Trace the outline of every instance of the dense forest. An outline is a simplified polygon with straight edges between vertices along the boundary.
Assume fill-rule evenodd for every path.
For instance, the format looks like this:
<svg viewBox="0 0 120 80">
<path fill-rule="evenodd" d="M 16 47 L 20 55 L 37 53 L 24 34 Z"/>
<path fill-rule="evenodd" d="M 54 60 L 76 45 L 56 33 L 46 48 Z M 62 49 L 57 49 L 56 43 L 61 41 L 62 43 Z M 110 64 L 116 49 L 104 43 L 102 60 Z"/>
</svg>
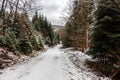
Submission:
<svg viewBox="0 0 120 80">
<path fill-rule="evenodd" d="M 2 0 L 1 2 L 0 17 L 0 47 L 8 52 L 13 52 L 14 55 L 23 55 L 30 56 L 35 55 L 36 50 L 37 51 L 44 50 L 44 46 L 46 45 L 50 47 L 52 47 L 56 45 L 61 42 L 62 42 L 62 48 L 67 48 L 71 47 L 75 50 L 81 51 L 82 52 L 86 55 L 92 56 L 92 60 L 86 60 L 85 64 L 94 71 L 100 76 L 104 76 L 108 77 L 113 80 L 120 80 L 120 1 L 118 0 L 73 0 L 71 5 L 68 5 L 70 9 L 66 8 L 66 13 L 70 16 L 64 16 L 62 17 L 66 20 L 63 22 L 66 22 L 63 28 L 59 30 L 56 32 L 54 32 L 52 23 L 48 21 L 47 17 L 43 14 L 38 11 L 42 9 L 40 3 L 39 6 L 33 6 L 33 2 L 35 1 L 29 0 Z M 0 53 L 0 60 L 2 63 L 2 59 L 5 59 L 5 55 L 4 57 Z M 34 15 L 30 18 L 31 14 L 30 16 L 29 12 L 34 12 Z M 0 63 L 0 68 L 4 65 Z"/>
<path fill-rule="evenodd" d="M 0 46 L 6 49 L 15 53 L 15 54 L 20 53 L 22 53 L 28 55 L 34 51 L 32 50 L 39 50 L 43 49 L 43 44 L 48 44 L 46 45 L 53 46 L 55 43 L 56 45 L 57 39 L 54 37 L 56 36 L 53 31 L 52 28 L 52 26 L 50 22 L 48 22 L 47 18 L 40 14 L 36 11 L 38 9 L 35 7 L 31 7 L 30 10 L 32 10 L 34 9 L 35 13 L 33 17 L 32 16 L 32 21 L 28 18 L 30 18 L 28 14 L 28 10 L 31 5 L 32 5 L 30 1 L 26 2 L 26 1 L 19 0 L 15 1 L 11 1 L 3 0 L 2 2 L 0 14 L 0 22 L 1 20 L 0 27 L 0 31 L 1 29 L 0 36 Z M 22 5 L 21 3 L 22 1 Z"/>
<path fill-rule="evenodd" d="M 0 54 L 1 52 L 0 59 L 1 59 L 0 68 L 6 68 L 4 67 L 9 66 L 12 64 L 16 63 L 17 60 L 14 60 L 14 58 L 10 56 L 9 52 L 14 52 L 12 53 L 16 56 L 18 56 L 18 60 L 19 60 L 19 56 L 24 55 L 30 56 L 34 56 L 36 53 L 36 51 L 44 50 L 44 45 L 53 46 L 59 43 L 58 34 L 55 33 L 52 28 L 52 25 L 43 14 L 42 14 L 36 11 L 42 8 L 40 7 L 42 6 L 33 6 L 31 5 L 36 4 L 31 0 L 32 1 L 16 0 L 3 0 L 1 1 L 0 18 L 0 48 L 1 46 Z M 29 16 L 31 16 L 30 13 L 33 12 L 34 12 L 32 17 Z M 11 62 L 13 61 L 14 63 Z M 31 18 L 33 19 L 30 19 Z"/>
<path fill-rule="evenodd" d="M 118 77 L 114 80 L 118 80 L 120 79 L 119 75 L 120 77 L 120 17 L 119 19 L 120 13 L 120 1 L 118 0 L 74 0 L 73 3 L 73 7 L 71 12 L 70 12 L 71 14 L 67 22 L 63 31 L 65 31 L 63 35 L 62 33 L 62 37 L 63 45 L 66 47 L 73 47 L 82 51 L 82 52 L 86 52 L 87 55 L 91 55 L 95 61 L 88 61 L 86 62 L 93 70 L 98 72 L 98 73 L 109 77 L 113 79 L 114 77 Z M 87 52 L 86 50 L 87 48 Z"/>
</svg>

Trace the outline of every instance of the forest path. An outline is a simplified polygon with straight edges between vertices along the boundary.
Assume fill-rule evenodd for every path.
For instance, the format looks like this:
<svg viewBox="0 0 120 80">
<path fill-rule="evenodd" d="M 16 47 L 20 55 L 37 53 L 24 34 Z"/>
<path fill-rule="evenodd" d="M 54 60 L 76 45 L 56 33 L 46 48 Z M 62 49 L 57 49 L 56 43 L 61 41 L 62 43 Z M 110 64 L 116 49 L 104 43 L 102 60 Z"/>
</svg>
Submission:
<svg viewBox="0 0 120 80">
<path fill-rule="evenodd" d="M 0 80 L 109 80 L 100 77 L 100 78 L 96 76 L 90 71 L 89 73 L 89 69 L 86 68 L 84 64 L 85 59 L 88 59 L 89 57 L 85 55 L 85 54 L 78 51 L 76 52 L 71 51 L 68 49 L 60 49 L 61 45 L 57 45 L 57 46 L 48 49 L 44 52 L 36 57 L 31 59 L 31 60 L 23 64 L 19 64 L 13 67 L 3 70 L 3 74 L 0 75 Z M 79 65 L 80 63 L 80 68 L 76 68 L 74 64 L 70 61 L 78 58 L 81 59 L 74 62 L 78 62 Z M 74 54 L 69 54 L 72 53 Z M 71 55 L 71 60 L 70 58 Z"/>
<path fill-rule="evenodd" d="M 65 73 L 62 66 L 63 66 L 63 62 L 64 63 L 62 54 L 63 52 L 59 50 L 59 45 L 55 47 L 48 50 L 42 55 L 40 57 L 38 60 L 38 62 L 35 66 L 31 67 L 31 69 L 32 70 L 28 71 L 29 72 L 18 80 L 34 80 L 32 79 L 37 80 L 67 80 L 65 74 Z M 64 60 L 66 60 L 65 58 Z"/>
</svg>

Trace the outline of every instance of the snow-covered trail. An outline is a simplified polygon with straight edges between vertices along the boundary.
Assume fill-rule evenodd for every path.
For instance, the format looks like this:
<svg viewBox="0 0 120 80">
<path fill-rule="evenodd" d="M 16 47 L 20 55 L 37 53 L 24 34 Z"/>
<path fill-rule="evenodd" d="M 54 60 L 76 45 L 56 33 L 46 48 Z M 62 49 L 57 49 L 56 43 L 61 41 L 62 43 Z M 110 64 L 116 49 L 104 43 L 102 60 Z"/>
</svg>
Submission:
<svg viewBox="0 0 120 80">
<path fill-rule="evenodd" d="M 64 72 L 62 65 L 63 67 L 63 55 L 60 55 L 64 52 L 59 50 L 60 46 L 59 44 L 58 46 L 49 49 L 41 55 L 39 55 L 35 58 L 34 58 L 30 61 L 27 63 L 20 65 L 14 66 L 16 67 L 9 68 L 3 71 L 2 70 L 3 74 L 0 75 L 0 80 L 67 80 L 66 76 L 65 71 Z"/>
<path fill-rule="evenodd" d="M 64 49 L 62 50 L 60 49 L 61 45 L 57 45 L 56 47 L 52 48 L 51 48 L 46 51 L 41 55 L 39 55 L 28 62 L 24 64 L 15 66 L 16 67 L 12 67 L 2 71 L 4 73 L 0 75 L 0 80 L 107 80 L 109 79 L 99 78 L 93 74 L 91 73 L 93 72 L 87 72 L 87 68 L 84 68 L 84 63 L 83 65 L 84 58 L 87 58 L 85 54 L 80 54 L 81 58 L 81 63 L 78 63 L 81 65 L 81 69 L 79 72 L 73 64 L 69 59 Z"/>
<path fill-rule="evenodd" d="M 64 73 L 62 69 L 61 53 L 59 50 L 58 50 L 58 46 L 52 49 L 50 49 L 41 56 L 41 59 L 40 57 L 38 63 L 34 66 L 32 68 L 28 73 L 29 74 L 27 74 L 20 78 L 22 79 L 19 80 L 34 80 L 32 79 L 37 80 L 67 80 L 64 75 Z"/>
</svg>

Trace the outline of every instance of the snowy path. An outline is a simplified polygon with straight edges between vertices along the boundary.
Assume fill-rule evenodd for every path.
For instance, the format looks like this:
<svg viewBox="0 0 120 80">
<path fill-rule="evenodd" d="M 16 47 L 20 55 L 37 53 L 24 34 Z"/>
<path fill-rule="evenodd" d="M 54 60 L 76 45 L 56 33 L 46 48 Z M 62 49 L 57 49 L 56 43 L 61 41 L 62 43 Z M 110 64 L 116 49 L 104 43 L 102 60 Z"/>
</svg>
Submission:
<svg viewBox="0 0 120 80">
<path fill-rule="evenodd" d="M 68 80 L 66 79 L 65 79 L 64 74 L 64 73 L 61 66 L 62 66 L 61 63 L 62 63 L 60 59 L 61 59 L 60 53 L 62 52 L 58 51 L 57 47 L 53 49 L 50 49 L 42 55 L 39 61 L 39 63 L 38 63 L 34 66 L 32 68 L 27 75 L 24 76 L 26 77 L 22 76 L 24 77 L 19 80 L 34 80 L 32 79 L 36 80 Z"/>
<path fill-rule="evenodd" d="M 67 56 L 67 55 L 63 54 L 66 52 L 64 50 L 60 50 L 60 45 L 59 45 L 55 47 L 47 50 L 44 54 L 37 56 L 39 57 L 34 58 L 30 61 L 28 62 L 30 63 L 24 63 L 26 64 L 19 65 L 15 67 L 9 68 L 3 71 L 3 74 L 0 75 L 0 80 L 107 80 L 108 79 L 104 79 L 102 78 L 103 79 L 98 78 L 98 79 L 91 73 L 90 74 L 92 75 L 86 75 L 85 72 L 80 72 L 78 73 L 77 69 L 75 67 L 70 61 Z"/>
</svg>

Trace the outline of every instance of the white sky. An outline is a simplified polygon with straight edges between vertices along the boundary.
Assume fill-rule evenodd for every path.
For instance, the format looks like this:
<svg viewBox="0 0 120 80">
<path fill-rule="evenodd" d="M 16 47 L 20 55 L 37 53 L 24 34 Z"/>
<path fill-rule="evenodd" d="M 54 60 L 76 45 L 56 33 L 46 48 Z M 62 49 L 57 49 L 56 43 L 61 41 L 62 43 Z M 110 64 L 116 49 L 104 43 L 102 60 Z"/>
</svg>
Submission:
<svg viewBox="0 0 120 80">
<path fill-rule="evenodd" d="M 41 12 L 46 16 L 47 16 L 48 19 L 52 24 L 57 25 L 62 25 L 61 22 L 60 16 L 61 17 L 62 16 L 60 12 L 62 12 L 62 11 L 65 7 L 67 4 L 68 0 L 43 0 L 41 1 L 43 8 L 43 10 Z"/>
</svg>

